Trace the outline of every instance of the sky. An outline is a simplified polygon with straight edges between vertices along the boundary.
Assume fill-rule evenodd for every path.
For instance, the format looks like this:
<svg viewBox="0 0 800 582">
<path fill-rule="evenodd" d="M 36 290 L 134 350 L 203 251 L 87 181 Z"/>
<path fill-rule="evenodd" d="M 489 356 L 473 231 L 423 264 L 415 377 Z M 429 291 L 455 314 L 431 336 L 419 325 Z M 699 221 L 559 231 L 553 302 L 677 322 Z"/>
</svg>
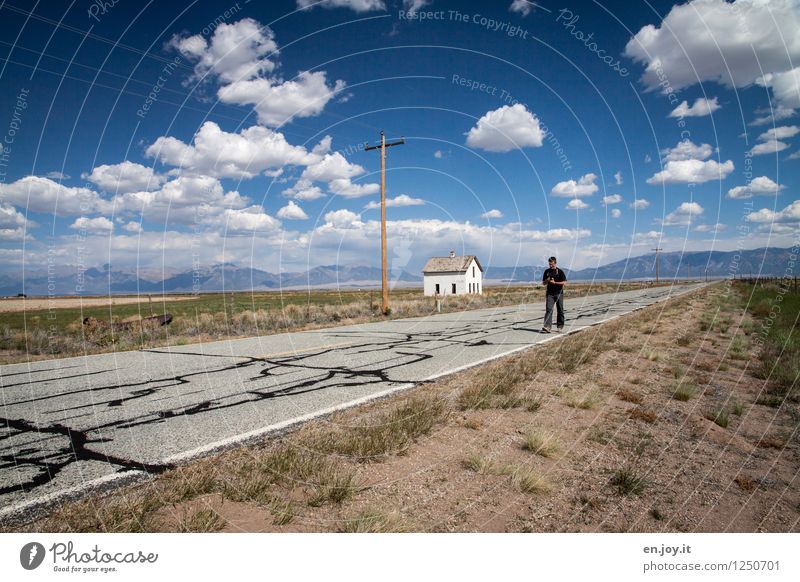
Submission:
<svg viewBox="0 0 800 582">
<path fill-rule="evenodd" d="M 364 146 L 404 139 L 404 143 L 387 149 L 387 221 L 390 271 L 418 273 L 430 256 L 476 254 L 484 266 L 542 265 L 554 254 L 563 268 L 582 269 L 652 252 L 744 249 L 797 246 L 800 221 L 800 3 L 796 0 L 693 0 L 688 3 L 580 1 L 312 0 L 173 2 L 0 0 L 0 274 L 16 277 L 51 271 L 79 274 L 104 265 L 152 278 L 227 263 L 274 272 L 301 271 L 318 265 L 380 266 L 380 154 Z"/>
</svg>

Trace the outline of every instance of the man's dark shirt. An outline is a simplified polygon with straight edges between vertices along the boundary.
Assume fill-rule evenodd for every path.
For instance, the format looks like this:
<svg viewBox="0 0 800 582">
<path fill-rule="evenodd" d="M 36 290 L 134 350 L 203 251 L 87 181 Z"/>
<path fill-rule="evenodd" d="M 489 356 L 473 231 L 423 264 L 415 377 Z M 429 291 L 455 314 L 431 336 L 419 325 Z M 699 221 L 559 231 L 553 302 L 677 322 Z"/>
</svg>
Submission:
<svg viewBox="0 0 800 582">
<path fill-rule="evenodd" d="M 560 268 L 556 267 L 557 268 L 549 268 L 544 271 L 542 280 L 544 284 L 551 277 L 558 282 L 564 282 L 567 280 L 564 272 Z M 547 294 L 557 295 L 562 292 L 564 286 L 551 283 L 548 283 L 547 288 Z"/>
</svg>

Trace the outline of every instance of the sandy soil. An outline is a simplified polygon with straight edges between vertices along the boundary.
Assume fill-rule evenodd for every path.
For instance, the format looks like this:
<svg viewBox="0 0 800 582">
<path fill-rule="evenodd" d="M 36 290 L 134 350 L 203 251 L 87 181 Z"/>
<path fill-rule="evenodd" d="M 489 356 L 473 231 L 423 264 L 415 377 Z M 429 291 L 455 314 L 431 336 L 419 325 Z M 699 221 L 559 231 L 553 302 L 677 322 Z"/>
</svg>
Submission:
<svg viewBox="0 0 800 582">
<path fill-rule="evenodd" d="M 146 295 L 128 297 L 65 297 L 43 298 L 20 298 L 0 299 L 0 312 L 10 312 L 33 311 L 37 310 L 88 307 L 104 307 L 112 305 L 120 305 L 146 303 L 150 300 Z M 182 301 L 198 299 L 196 296 L 152 296 L 152 302 L 159 303 L 166 301 Z"/>
</svg>

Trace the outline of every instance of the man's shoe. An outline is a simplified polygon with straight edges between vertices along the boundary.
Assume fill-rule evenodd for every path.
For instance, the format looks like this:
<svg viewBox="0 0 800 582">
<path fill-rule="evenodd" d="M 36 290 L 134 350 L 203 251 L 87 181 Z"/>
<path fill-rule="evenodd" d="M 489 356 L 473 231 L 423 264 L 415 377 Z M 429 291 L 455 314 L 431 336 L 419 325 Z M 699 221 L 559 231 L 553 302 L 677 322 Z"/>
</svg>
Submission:
<svg viewBox="0 0 800 582">
<path fill-rule="evenodd" d="M 549 333 L 551 332 L 550 328 L 546 327 L 544 327 L 541 329 L 541 333 Z"/>
<path fill-rule="evenodd" d="M 557 329 L 558 332 L 562 332 L 563 330 L 563 326 L 558 326 Z"/>
</svg>

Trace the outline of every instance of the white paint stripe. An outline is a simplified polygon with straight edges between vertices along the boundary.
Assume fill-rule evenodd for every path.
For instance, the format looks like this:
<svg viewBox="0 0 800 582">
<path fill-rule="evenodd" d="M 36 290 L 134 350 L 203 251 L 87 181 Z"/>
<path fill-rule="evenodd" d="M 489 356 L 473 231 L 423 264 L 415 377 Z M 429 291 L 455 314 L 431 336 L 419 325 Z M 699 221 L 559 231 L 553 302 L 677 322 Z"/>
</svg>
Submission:
<svg viewBox="0 0 800 582">
<path fill-rule="evenodd" d="M 414 383 L 407 383 L 367 396 L 255 430 L 206 445 L 164 459 L 162 463 L 167 464 L 188 462 L 197 458 L 234 447 L 262 437 L 320 417 L 361 405 L 416 386 Z M 118 481 L 128 480 L 132 482 L 152 478 L 149 474 L 143 471 L 130 471 L 105 476 L 92 481 L 15 505 L 0 510 L 0 520 L 12 515 L 47 508 L 91 490 L 107 488 Z M 535 343 L 488 357 L 460 367 L 430 376 L 423 381 L 426 382 L 457 373 L 540 345 L 616 319 L 676 297 L 703 288 L 707 284 L 702 284 L 673 295 L 672 293 L 651 303 L 637 307 L 629 311 L 560 334 L 556 334 Z"/>
</svg>

